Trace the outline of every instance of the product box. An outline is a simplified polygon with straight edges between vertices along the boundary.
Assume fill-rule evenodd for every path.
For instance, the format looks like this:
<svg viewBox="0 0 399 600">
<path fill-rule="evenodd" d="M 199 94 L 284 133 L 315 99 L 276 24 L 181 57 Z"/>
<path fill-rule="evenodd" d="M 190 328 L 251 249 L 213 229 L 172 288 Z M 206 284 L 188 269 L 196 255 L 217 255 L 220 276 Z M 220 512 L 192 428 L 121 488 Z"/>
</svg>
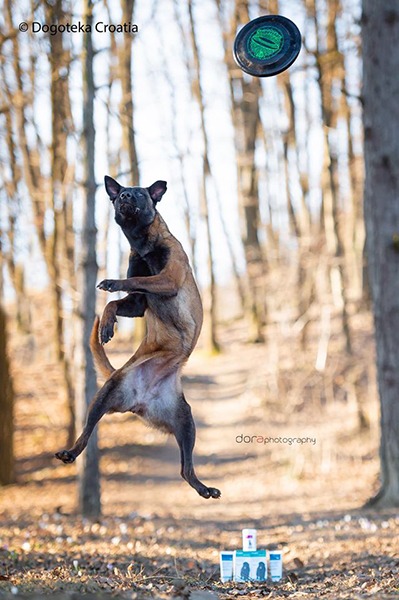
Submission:
<svg viewBox="0 0 399 600">
<path fill-rule="evenodd" d="M 267 578 L 267 567 L 266 550 L 248 551 L 236 550 L 234 556 L 234 562 L 233 577 L 235 582 L 256 581 L 265 581 Z"/>
<path fill-rule="evenodd" d="M 233 579 L 233 563 L 235 551 L 220 551 L 220 563 L 221 581 L 224 583 Z"/>
<path fill-rule="evenodd" d="M 272 581 L 276 582 L 282 579 L 282 551 L 269 551 L 269 560 L 270 576 Z"/>
</svg>

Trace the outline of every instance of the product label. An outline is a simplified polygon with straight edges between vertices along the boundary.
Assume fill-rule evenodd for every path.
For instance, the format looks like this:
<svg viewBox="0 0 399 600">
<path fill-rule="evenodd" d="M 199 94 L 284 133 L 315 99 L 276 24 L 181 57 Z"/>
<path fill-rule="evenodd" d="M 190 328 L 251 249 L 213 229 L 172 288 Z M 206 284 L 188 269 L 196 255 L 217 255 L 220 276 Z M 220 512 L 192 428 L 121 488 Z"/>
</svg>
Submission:
<svg viewBox="0 0 399 600">
<path fill-rule="evenodd" d="M 234 580 L 238 582 L 249 581 L 265 581 L 267 578 L 267 569 L 266 550 L 258 550 L 253 552 L 247 551 L 235 551 L 234 570 Z"/>
</svg>

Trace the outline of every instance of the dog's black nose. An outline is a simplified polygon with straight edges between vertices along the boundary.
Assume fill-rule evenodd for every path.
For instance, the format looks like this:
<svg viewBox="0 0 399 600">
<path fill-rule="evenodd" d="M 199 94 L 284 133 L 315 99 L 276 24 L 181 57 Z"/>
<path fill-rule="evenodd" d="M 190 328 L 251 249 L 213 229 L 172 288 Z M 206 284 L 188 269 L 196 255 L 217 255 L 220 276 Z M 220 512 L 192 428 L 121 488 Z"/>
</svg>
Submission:
<svg viewBox="0 0 399 600">
<path fill-rule="evenodd" d="M 127 191 L 123 191 L 120 195 L 120 199 L 123 200 L 129 200 L 133 197 L 132 196 L 131 192 Z"/>
</svg>

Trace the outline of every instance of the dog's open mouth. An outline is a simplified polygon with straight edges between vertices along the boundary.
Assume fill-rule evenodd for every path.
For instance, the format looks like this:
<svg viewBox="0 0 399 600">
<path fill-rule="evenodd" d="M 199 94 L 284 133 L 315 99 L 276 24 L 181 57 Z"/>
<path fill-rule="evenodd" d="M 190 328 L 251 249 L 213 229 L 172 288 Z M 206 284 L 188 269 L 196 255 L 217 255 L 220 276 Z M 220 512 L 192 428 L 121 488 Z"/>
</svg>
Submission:
<svg viewBox="0 0 399 600">
<path fill-rule="evenodd" d="M 127 204 L 122 204 L 120 207 L 120 212 L 123 216 L 128 217 L 132 217 L 136 216 L 140 213 L 140 209 L 137 207 L 135 207 L 126 203 Z"/>
</svg>

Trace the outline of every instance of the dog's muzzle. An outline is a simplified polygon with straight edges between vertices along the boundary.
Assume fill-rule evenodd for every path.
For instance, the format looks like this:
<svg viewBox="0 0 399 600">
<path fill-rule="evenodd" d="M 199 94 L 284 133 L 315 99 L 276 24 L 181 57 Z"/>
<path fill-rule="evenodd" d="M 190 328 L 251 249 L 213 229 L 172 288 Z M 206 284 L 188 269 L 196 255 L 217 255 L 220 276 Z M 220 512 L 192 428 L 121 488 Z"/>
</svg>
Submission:
<svg viewBox="0 0 399 600">
<path fill-rule="evenodd" d="M 124 203 L 120 205 L 120 212 L 125 216 L 134 216 L 139 214 L 140 212 L 140 208 L 136 207 L 133 206 L 128 203 Z"/>
</svg>

